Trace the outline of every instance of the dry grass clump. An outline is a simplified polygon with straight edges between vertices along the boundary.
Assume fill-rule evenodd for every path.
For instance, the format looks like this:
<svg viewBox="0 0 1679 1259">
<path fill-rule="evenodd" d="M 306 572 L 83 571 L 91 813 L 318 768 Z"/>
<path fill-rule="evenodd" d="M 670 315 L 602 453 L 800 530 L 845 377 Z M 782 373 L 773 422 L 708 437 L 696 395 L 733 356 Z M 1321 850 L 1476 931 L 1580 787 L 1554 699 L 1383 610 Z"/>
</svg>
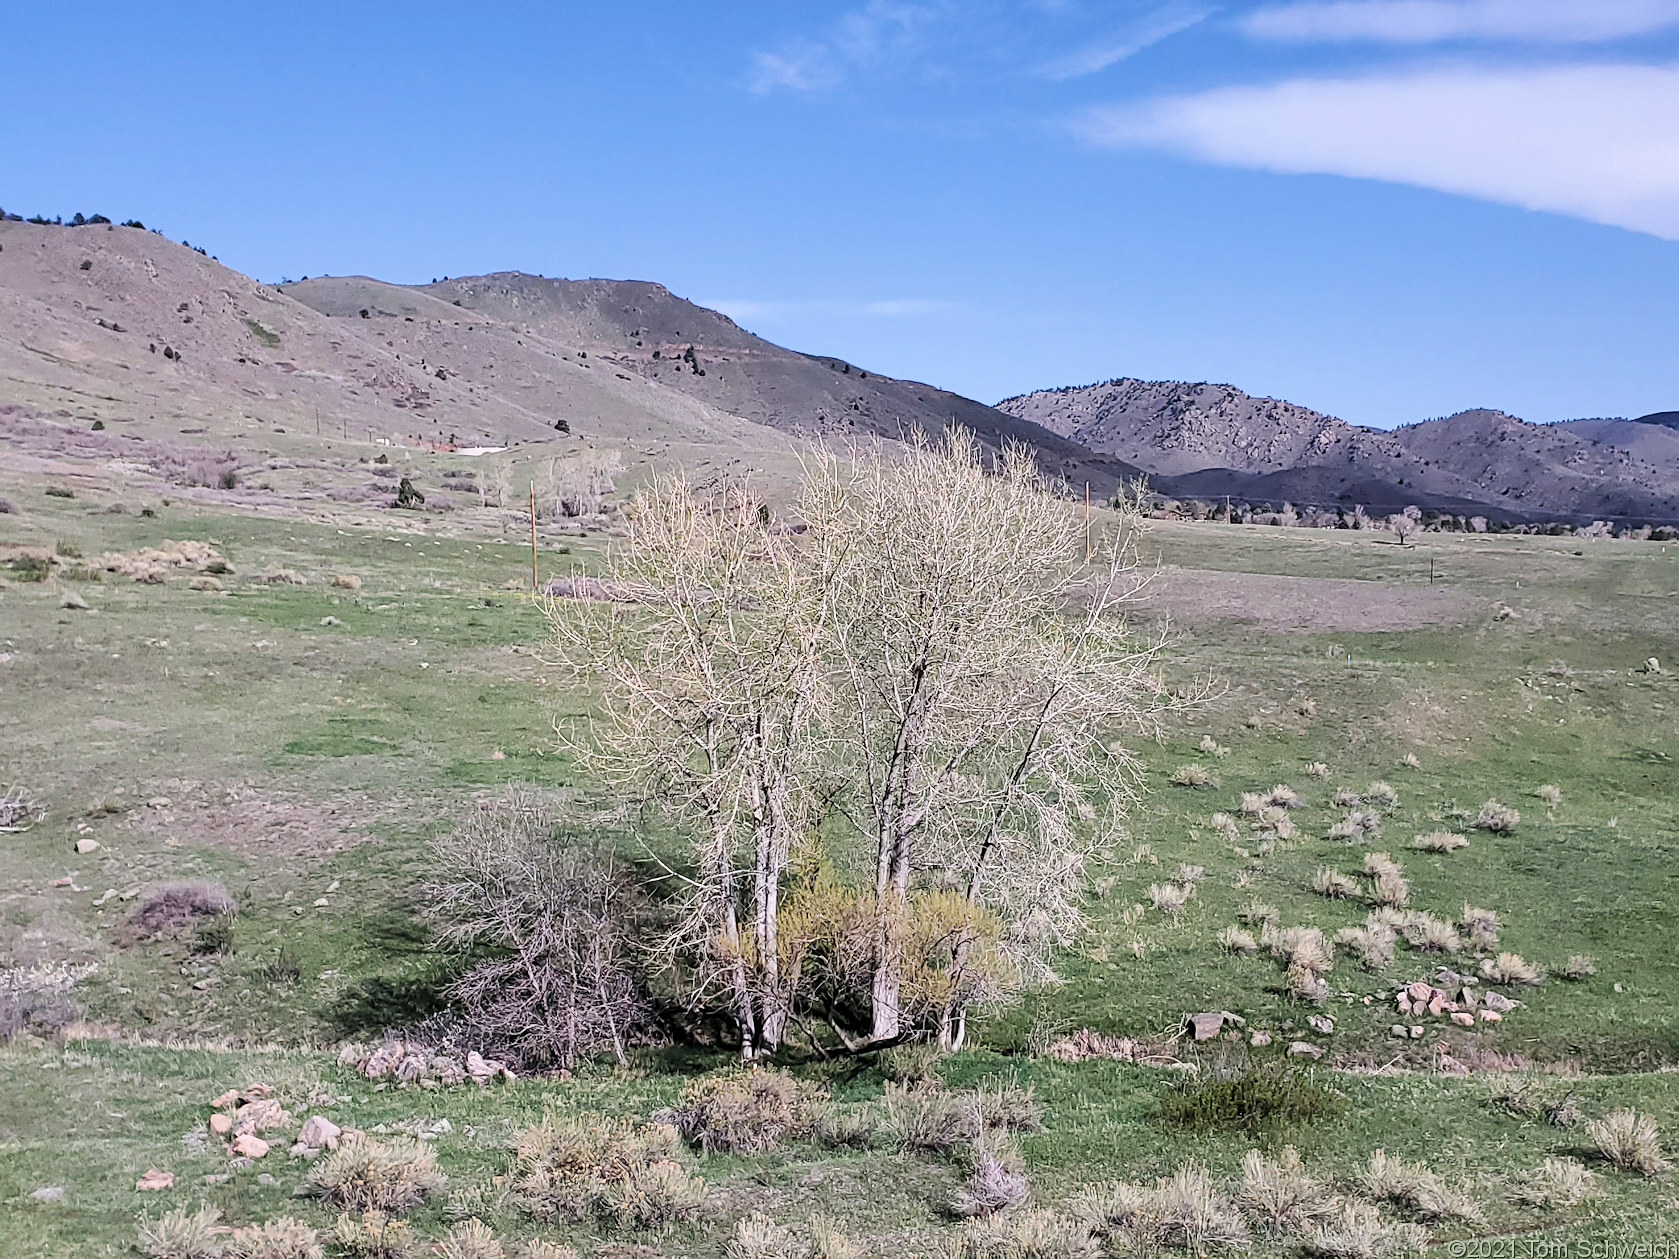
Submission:
<svg viewBox="0 0 1679 1259">
<path fill-rule="evenodd" d="M 784 1140 L 806 1139 L 813 1133 L 824 1092 L 774 1069 L 746 1074 L 696 1080 L 685 1086 L 673 1114 L 674 1124 L 684 1137 L 708 1153 L 754 1154 L 774 1149 Z"/>
<path fill-rule="evenodd" d="M 1209 734 L 1203 736 L 1198 745 L 1198 749 L 1205 754 L 1220 757 L 1226 757 L 1229 753 L 1229 749 L 1218 743 L 1214 737 Z"/>
<path fill-rule="evenodd" d="M 1024 1205 L 1030 1196 L 1030 1185 L 1018 1153 L 1005 1140 L 983 1139 L 975 1147 L 970 1176 L 952 1200 L 951 1208 L 955 1214 L 969 1218 L 988 1216 Z"/>
<path fill-rule="evenodd" d="M 1381 831 L 1381 818 L 1374 810 L 1356 809 L 1348 810 L 1340 821 L 1332 825 L 1328 833 L 1328 838 L 1349 841 L 1378 837 Z"/>
<path fill-rule="evenodd" d="M 1316 1224 L 1304 1241 L 1304 1253 L 1317 1259 L 1385 1259 L 1390 1256 L 1421 1252 L 1427 1245 L 1426 1232 L 1415 1225 L 1390 1223 L 1384 1220 L 1375 1206 L 1360 1199 L 1342 1203 L 1334 1214 Z"/>
<path fill-rule="evenodd" d="M 1391 809 L 1397 806 L 1399 799 L 1398 791 L 1389 783 L 1377 780 L 1369 784 L 1362 795 L 1363 802 Z"/>
<path fill-rule="evenodd" d="M 220 1213 L 217 1208 L 202 1203 L 198 1211 L 189 1213 L 184 1207 L 169 1211 L 156 1219 L 144 1215 L 138 1226 L 138 1248 L 150 1259 L 219 1259 L 222 1254 L 222 1239 L 230 1230 L 219 1224 Z"/>
<path fill-rule="evenodd" d="M 1332 797 L 1332 803 L 1335 808 L 1350 809 L 1356 808 L 1363 803 L 1362 797 L 1350 788 L 1338 787 Z"/>
<path fill-rule="evenodd" d="M 883 1098 L 883 1133 L 894 1147 L 905 1152 L 951 1153 L 965 1145 L 981 1141 L 988 1133 L 1040 1130 L 1042 1125 L 1042 1113 L 1032 1089 L 1006 1083 L 969 1092 L 952 1092 L 936 1086 L 887 1084 Z"/>
<path fill-rule="evenodd" d="M 723 1249 L 726 1259 L 801 1259 L 802 1249 L 791 1232 L 760 1212 L 754 1212 L 737 1222 L 733 1234 Z"/>
<path fill-rule="evenodd" d="M 358 1218 L 347 1214 L 339 1218 L 331 1234 L 332 1245 L 356 1259 L 413 1259 L 419 1242 L 408 1222 L 389 1217 L 380 1212 L 371 1211 Z"/>
<path fill-rule="evenodd" d="M 1334 959 L 1333 950 L 1320 929 L 1314 927 L 1298 926 L 1278 930 L 1269 926 L 1262 932 L 1261 941 L 1285 965 L 1284 986 L 1286 991 L 1297 999 L 1320 1004 L 1328 998 L 1329 990 L 1325 976 L 1333 967 Z"/>
<path fill-rule="evenodd" d="M 1354 878 L 1327 866 L 1320 866 L 1315 873 L 1312 883 L 1312 890 L 1319 895 L 1332 899 L 1347 899 L 1357 895 L 1361 887 Z"/>
<path fill-rule="evenodd" d="M 1386 873 L 1402 873 L 1402 867 L 1386 852 L 1367 852 L 1363 860 L 1363 871 L 1367 876 L 1376 877 Z"/>
<path fill-rule="evenodd" d="M 1205 1167 L 1189 1164 L 1177 1170 L 1171 1177 L 1157 1182 L 1150 1205 L 1155 1235 L 1159 1244 L 1200 1253 L 1219 1247 L 1246 1247 L 1249 1243 L 1249 1230 L 1235 1206 L 1217 1189 Z"/>
<path fill-rule="evenodd" d="M 1266 804 L 1271 807 L 1287 809 L 1295 809 L 1303 807 L 1303 799 L 1290 787 L 1283 784 L 1276 784 L 1265 795 Z"/>
<path fill-rule="evenodd" d="M 1194 893 L 1193 886 L 1171 883 L 1151 884 L 1147 891 L 1148 898 L 1154 909 L 1174 919 L 1181 917 Z"/>
<path fill-rule="evenodd" d="M 304 1192 L 322 1197 L 347 1212 L 379 1212 L 390 1216 L 410 1210 L 447 1188 L 447 1178 L 437 1168 L 435 1151 L 430 1145 L 408 1137 L 395 1137 L 383 1140 L 361 1137 L 348 1141 L 314 1165 L 304 1185 Z"/>
<path fill-rule="evenodd" d="M 1547 784 L 1537 787 L 1532 794 L 1552 809 L 1560 805 L 1562 798 L 1562 791 L 1554 785 Z"/>
<path fill-rule="evenodd" d="M 1262 927 L 1275 924 L 1280 919 L 1280 912 L 1277 907 L 1257 898 L 1251 898 L 1238 914 L 1244 922 L 1251 926 Z"/>
<path fill-rule="evenodd" d="M 1558 973 L 1561 978 L 1573 982 L 1578 982 L 1592 977 L 1598 972 L 1594 957 L 1586 954 L 1572 954 Z"/>
<path fill-rule="evenodd" d="M 1240 825 L 1228 813 L 1218 812 L 1213 815 L 1210 820 L 1211 827 L 1228 841 L 1234 841 L 1240 837 Z"/>
<path fill-rule="evenodd" d="M 1400 931 L 1407 944 L 1423 952 L 1453 954 L 1460 951 L 1462 943 L 1455 925 L 1423 912 L 1407 913 Z"/>
<path fill-rule="evenodd" d="M 1511 1200 L 1519 1205 L 1549 1209 L 1574 1207 L 1601 1193 L 1593 1173 L 1573 1159 L 1547 1157 L 1539 1169 L 1517 1180 L 1511 1187 L 1509 1193 Z"/>
<path fill-rule="evenodd" d="M 1663 1157 L 1658 1126 L 1654 1118 L 1630 1108 L 1616 1110 L 1602 1119 L 1588 1122 L 1586 1131 L 1603 1157 L 1618 1169 L 1648 1177 L 1661 1175 L 1669 1169 L 1669 1162 Z"/>
<path fill-rule="evenodd" d="M 1538 986 L 1545 976 L 1541 967 L 1527 961 L 1518 954 L 1510 952 L 1498 953 L 1496 958 L 1482 960 L 1480 968 L 1481 976 L 1492 984 L 1504 986 Z"/>
<path fill-rule="evenodd" d="M 1269 804 L 1266 793 L 1257 792 L 1242 792 L 1240 798 L 1240 812 L 1247 816 L 1259 816 Z"/>
<path fill-rule="evenodd" d="M 580 1253 L 573 1247 L 542 1239 L 536 1239 L 525 1243 L 517 1252 L 517 1259 L 581 1259 Z"/>
<path fill-rule="evenodd" d="M 1499 941 L 1501 926 L 1498 914 L 1494 911 L 1464 903 L 1459 921 L 1473 949 L 1489 950 L 1495 947 Z"/>
<path fill-rule="evenodd" d="M 1285 841 L 1297 838 L 1299 831 L 1284 807 L 1272 805 L 1265 808 L 1258 817 L 1261 827 L 1269 829 L 1277 841 Z"/>
<path fill-rule="evenodd" d="M 1218 787 L 1217 780 L 1206 767 L 1199 764 L 1187 764 L 1176 768 L 1169 777 L 1170 784 L 1175 786 L 1196 789 L 1206 789 Z"/>
<path fill-rule="evenodd" d="M 505 1250 L 490 1228 L 477 1218 L 455 1224 L 446 1236 L 432 1246 L 431 1253 L 437 1259 L 505 1259 Z"/>
<path fill-rule="evenodd" d="M 1258 951 L 1258 943 L 1254 935 L 1249 931 L 1237 926 L 1230 926 L 1221 931 L 1218 937 L 1218 944 L 1222 950 L 1241 956 L 1250 956 Z"/>
<path fill-rule="evenodd" d="M 1407 752 L 1401 759 L 1400 763 L 1402 767 L 1409 769 L 1421 769 L 1421 761 L 1414 752 Z"/>
<path fill-rule="evenodd" d="M 1413 846 L 1420 850 L 1444 854 L 1457 851 L 1468 846 L 1469 842 L 1462 834 L 1445 831 L 1435 831 L 1424 835 L 1418 835 L 1413 842 Z"/>
<path fill-rule="evenodd" d="M 1481 807 L 1477 816 L 1472 824 L 1474 828 L 1497 834 L 1512 834 L 1522 820 L 1519 811 L 1511 807 L 1504 805 L 1495 799 L 1489 799 Z"/>
<path fill-rule="evenodd" d="M 1220 1192 L 1204 1168 L 1191 1163 L 1149 1189 L 1123 1182 L 1088 1186 L 1067 1203 L 1067 1211 L 1086 1235 L 1104 1239 L 1115 1253 L 1149 1253 L 1165 1247 L 1189 1250 L 1200 1255 L 1214 1249 L 1245 1248 L 1251 1243 L 1248 1227 L 1233 1201 Z"/>
<path fill-rule="evenodd" d="M 47 809 L 36 801 L 28 790 L 20 785 L 12 784 L 0 793 L 0 833 L 21 833 L 47 817 Z"/>
<path fill-rule="evenodd" d="M 200 919 L 217 917 L 234 913 L 237 907 L 232 897 L 221 884 L 210 882 L 180 882 L 155 888 L 147 894 L 129 921 L 130 928 L 142 939 L 151 939 L 192 926 Z"/>
<path fill-rule="evenodd" d="M 972 1139 L 975 1133 L 971 1104 L 964 1095 L 925 1085 L 898 1085 L 887 1083 L 883 1097 L 883 1132 L 895 1147 L 904 1152 L 949 1153 Z"/>
<path fill-rule="evenodd" d="M 1273 1161 L 1257 1150 L 1249 1150 L 1243 1159 L 1242 1182 L 1235 1196 L 1236 1205 L 1245 1217 L 1265 1232 L 1273 1235 L 1298 1234 L 1307 1231 L 1316 1221 L 1338 1210 L 1338 1199 L 1325 1184 L 1306 1173 L 1296 1148 L 1285 1145 Z"/>
<path fill-rule="evenodd" d="M 1402 908 L 1408 903 L 1410 892 L 1409 881 L 1395 868 L 1387 868 L 1376 873 L 1372 881 L 1371 899 L 1377 905 L 1395 908 Z"/>
<path fill-rule="evenodd" d="M 1001 1213 L 973 1220 L 964 1227 L 950 1249 L 951 1259 L 1095 1259 L 1100 1252 L 1099 1244 L 1081 1221 L 1048 1209 L 1034 1209 Z"/>
<path fill-rule="evenodd" d="M 523 1208 L 541 1220 L 558 1216 L 576 1223 L 592 1217 L 640 1227 L 658 1227 L 697 1215 L 706 1196 L 706 1182 L 691 1173 L 682 1160 L 681 1136 L 674 1126 L 658 1123 L 639 1125 L 625 1119 L 614 1121 L 598 1116 L 550 1117 L 519 1135 L 515 1148 L 511 1188 Z"/>
<path fill-rule="evenodd" d="M 1328 764 L 1320 761 L 1313 761 L 1306 765 L 1304 771 L 1308 777 L 1317 780 L 1327 779 L 1331 772 Z"/>
<path fill-rule="evenodd" d="M 292 1217 L 280 1217 L 262 1224 L 234 1229 L 228 1238 L 224 1253 L 227 1259 L 324 1259 L 325 1251 L 316 1228 Z"/>
<path fill-rule="evenodd" d="M 1394 958 L 1396 937 L 1392 929 L 1380 924 L 1369 924 L 1342 928 L 1336 932 L 1333 942 L 1336 946 L 1357 957 L 1365 968 L 1373 970 L 1381 969 L 1391 964 Z"/>
<path fill-rule="evenodd" d="M 1374 1151 L 1366 1168 L 1359 1176 L 1359 1182 L 1371 1198 L 1409 1208 L 1425 1221 L 1476 1220 L 1481 1219 L 1481 1208 L 1466 1191 L 1446 1181 L 1424 1165 L 1389 1156 L 1381 1149 Z"/>
</svg>

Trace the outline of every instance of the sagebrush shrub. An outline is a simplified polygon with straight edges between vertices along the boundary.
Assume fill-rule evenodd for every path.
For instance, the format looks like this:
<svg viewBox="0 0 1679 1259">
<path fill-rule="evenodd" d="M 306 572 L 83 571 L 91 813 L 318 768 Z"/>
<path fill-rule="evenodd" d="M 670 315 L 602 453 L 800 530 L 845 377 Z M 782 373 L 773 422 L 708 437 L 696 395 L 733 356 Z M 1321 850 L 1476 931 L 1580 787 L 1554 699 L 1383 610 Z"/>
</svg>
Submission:
<svg viewBox="0 0 1679 1259">
<path fill-rule="evenodd" d="M 340 1217 L 332 1231 L 331 1238 L 333 1245 L 355 1259 L 415 1259 L 418 1241 L 411 1226 L 405 1221 L 377 1211 L 370 1211 L 358 1217 L 347 1214 Z"/>
<path fill-rule="evenodd" d="M 478 1219 L 469 1219 L 453 1226 L 447 1235 L 431 1248 L 435 1259 L 505 1259 L 506 1252 L 490 1228 Z"/>
<path fill-rule="evenodd" d="M 347 1212 L 397 1215 L 412 1209 L 447 1188 L 447 1178 L 437 1168 L 435 1150 L 428 1144 L 405 1136 L 382 1139 L 359 1137 L 345 1142 L 314 1165 L 304 1184 L 304 1191 L 323 1198 Z"/>
<path fill-rule="evenodd" d="M 952 1259 L 1095 1259 L 1101 1250 L 1097 1242 L 1080 1222 L 1055 1211 L 1044 1209 L 1030 1209 L 996 1214 L 971 1221 L 961 1231 L 951 1249 Z"/>
<path fill-rule="evenodd" d="M 138 1247 L 150 1259 L 219 1259 L 222 1253 L 222 1239 L 228 1230 L 219 1224 L 220 1213 L 217 1208 L 202 1204 L 196 1212 L 189 1212 L 184 1207 L 165 1212 L 158 1218 L 143 1216 L 138 1226 Z"/>
<path fill-rule="evenodd" d="M 316 1228 L 292 1217 L 279 1217 L 260 1225 L 237 1228 L 229 1235 L 225 1249 L 226 1259 L 324 1259 L 325 1250 Z"/>
<path fill-rule="evenodd" d="M 576 1223 L 593 1217 L 624 1223 L 662 1223 L 695 1216 L 705 1200 L 706 1182 L 691 1173 L 683 1161 L 682 1138 L 674 1126 L 659 1123 L 640 1125 L 626 1119 L 610 1120 L 600 1116 L 553 1116 L 518 1135 L 511 1181 L 514 1196 L 529 1213 L 542 1220 L 558 1216 Z"/>
<path fill-rule="evenodd" d="M 970 1218 L 987 1216 L 1024 1205 L 1030 1195 L 1030 1185 L 1018 1154 L 1004 1141 L 983 1138 L 975 1147 L 970 1175 L 953 1199 L 951 1208 L 955 1214 Z"/>
<path fill-rule="evenodd" d="M 684 1137 L 708 1153 L 754 1154 L 774 1149 L 784 1140 L 801 1140 L 813 1135 L 824 1091 L 776 1070 L 762 1070 L 744 1074 L 695 1080 L 685 1085 L 674 1113 L 675 1124 Z"/>
<path fill-rule="evenodd" d="M 1338 1199 L 1326 1184 L 1306 1172 L 1298 1153 L 1293 1146 L 1284 1146 L 1273 1160 L 1256 1150 L 1251 1150 L 1244 1156 L 1242 1182 L 1236 1193 L 1236 1205 L 1247 1219 L 1264 1231 L 1273 1235 L 1299 1234 L 1338 1208 Z"/>
</svg>

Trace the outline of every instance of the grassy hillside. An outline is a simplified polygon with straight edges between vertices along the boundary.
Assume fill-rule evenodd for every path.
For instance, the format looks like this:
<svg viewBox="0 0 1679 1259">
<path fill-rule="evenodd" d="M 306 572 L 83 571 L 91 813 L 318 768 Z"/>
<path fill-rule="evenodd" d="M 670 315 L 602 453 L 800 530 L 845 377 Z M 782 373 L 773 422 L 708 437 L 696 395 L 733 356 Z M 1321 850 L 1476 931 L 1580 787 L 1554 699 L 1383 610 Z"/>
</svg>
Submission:
<svg viewBox="0 0 1679 1259">
<path fill-rule="evenodd" d="M 1406 548 L 1380 534 L 1162 525 L 1148 543 L 1162 568 L 1141 617 L 1171 622 L 1176 677 L 1212 676 L 1220 697 L 1135 749 L 1145 768 L 1127 839 L 1091 871 L 1088 936 L 1058 964 L 1065 981 L 981 1026 L 977 1048 L 938 1065 L 951 1089 L 1008 1081 L 1035 1088 L 1046 1127 L 1019 1139 L 1037 1202 L 1057 1203 L 1084 1182 L 1162 1176 L 1192 1158 L 1233 1177 L 1249 1147 L 1293 1142 L 1314 1171 L 1342 1181 L 1378 1149 L 1427 1160 L 1483 1203 L 1485 1222 L 1440 1225 L 1437 1240 L 1501 1234 L 1553 1240 L 1653 1238 L 1674 1208 L 1671 1184 L 1595 1167 L 1605 1196 L 1549 1214 L 1508 1202 L 1510 1181 L 1552 1154 L 1590 1156 L 1585 1132 L 1497 1102 L 1516 1068 L 1542 1098 L 1594 1117 L 1628 1104 L 1655 1115 L 1678 1147 L 1675 919 L 1679 807 L 1679 545 L 1438 535 Z M 13 480 L 4 541 L 91 555 L 200 539 L 232 563 L 219 592 L 123 579 L 30 581 L 9 568 L 0 603 L 0 766 L 50 808 L 44 823 L 0 838 L 0 944 L 8 967 L 60 960 L 98 966 L 77 988 L 87 1024 L 65 1043 L 22 1037 L 0 1053 L 0 1252 L 18 1256 L 129 1253 L 138 1212 L 208 1200 L 239 1225 L 290 1212 L 326 1225 L 337 1213 L 291 1195 L 306 1170 L 279 1150 L 218 1184 L 228 1158 L 203 1127 L 217 1093 L 261 1079 L 287 1102 L 366 1130 L 420 1121 L 454 1184 L 498 1192 L 515 1132 L 552 1110 L 647 1116 L 725 1060 L 693 1050 L 645 1051 L 628 1072 L 592 1068 L 575 1079 L 436 1091 L 385 1089 L 338 1066 L 330 1048 L 431 1009 L 441 971 L 416 903 L 430 837 L 511 782 L 594 793 L 557 749 L 552 723 L 586 715 L 585 701 L 541 662 L 541 615 L 522 591 L 530 554 L 494 513 L 428 516 L 317 504 L 305 515 L 254 514 L 208 498 L 149 500 L 155 515 L 106 513 L 120 480 L 63 499 Z M 1387 851 L 1405 868 L 1413 907 L 1454 920 L 1466 902 L 1497 911 L 1506 948 L 1551 971 L 1500 1023 L 1465 1028 L 1431 1017 L 1421 1039 L 1393 1037 L 1395 985 L 1479 964 L 1476 952 L 1433 958 L 1401 945 L 1391 966 L 1368 972 L 1343 955 L 1330 975 L 1329 1034 L 1309 1027 L 1274 958 L 1221 952 L 1216 937 L 1258 898 L 1287 926 L 1361 923 L 1371 906 L 1311 890 L 1321 865 L 1357 876 L 1368 851 Z M 797 1224 L 817 1209 L 844 1218 L 873 1254 L 921 1253 L 957 1232 L 944 1207 L 967 1170 L 949 1159 L 797 1142 L 772 1154 L 698 1158 L 713 1195 L 707 1216 L 662 1234 L 538 1222 L 511 1210 L 493 1220 L 506 1237 L 557 1236 L 593 1254 L 634 1242 L 670 1254 L 713 1255 L 751 1209 Z M 1037 1051 L 1077 1028 L 1156 1041 L 1210 1074 L 1303 1040 L 1325 1051 L 1312 1074 L 1342 1099 L 1337 1114 L 1259 1134 L 1177 1130 L 1159 1116 L 1185 1071 L 1108 1061 L 1058 1062 Z M 221 881 L 239 901 L 230 954 L 195 953 L 189 941 L 136 943 L 125 927 L 139 889 L 184 878 Z M 848 1107 L 879 1107 L 884 1081 L 878 1064 L 800 1062 L 792 1065 Z M 1367 795 L 1379 779 L 1396 790 L 1367 842 L 1331 841 L 1337 787 Z M 1295 838 L 1267 847 L 1239 800 L 1282 783 L 1299 793 Z M 1246 1019 L 1239 1041 L 1167 1042 L 1187 1011 L 1228 1010 Z M 544 540 L 544 574 L 595 562 L 599 532 Z M 1203 868 L 1181 915 L 1152 908 L 1149 887 L 1175 881 L 1183 864 Z M 1514 833 L 1495 836 L 1468 824 L 1489 797 L 1521 810 Z M 1440 829 L 1465 834 L 1469 846 L 1444 855 L 1413 850 L 1413 837 Z M 139 1195 L 134 1180 L 153 1166 L 175 1172 L 175 1190 Z M 1557 973 L 1574 953 L 1594 956 L 1597 975 L 1572 984 Z M 427 1237 L 447 1228 L 442 1197 L 412 1217 Z M 1217 785 L 1173 787 L 1171 775 L 1199 763 Z M 1212 825 L 1216 811 L 1236 818 L 1233 840 Z"/>
</svg>

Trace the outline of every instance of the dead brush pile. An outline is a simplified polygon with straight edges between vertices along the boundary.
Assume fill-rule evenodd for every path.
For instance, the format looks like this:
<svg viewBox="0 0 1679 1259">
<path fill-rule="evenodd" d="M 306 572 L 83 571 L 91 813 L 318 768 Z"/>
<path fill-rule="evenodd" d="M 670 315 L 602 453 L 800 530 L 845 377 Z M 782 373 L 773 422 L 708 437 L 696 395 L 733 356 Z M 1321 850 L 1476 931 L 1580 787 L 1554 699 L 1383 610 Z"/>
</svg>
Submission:
<svg viewBox="0 0 1679 1259">
<path fill-rule="evenodd" d="M 201 920 L 218 918 L 238 912 L 236 902 L 220 883 L 198 881 L 167 884 L 149 891 L 129 920 L 128 929 L 137 940 L 151 940 L 179 934 L 193 927 Z"/>
<path fill-rule="evenodd" d="M 550 1116 L 518 1137 L 510 1186 L 517 1202 L 537 1220 L 564 1219 L 577 1224 L 589 1219 L 638 1227 L 658 1227 L 697 1216 L 706 1200 L 706 1183 L 688 1169 L 678 1129 L 666 1123 L 639 1124 L 596 1116 Z"/>
<path fill-rule="evenodd" d="M 774 1069 L 693 1081 L 686 1086 L 668 1119 L 686 1139 L 706 1153 L 755 1154 L 777 1149 L 784 1141 L 805 1140 L 817 1135 L 825 1091 Z"/>
</svg>

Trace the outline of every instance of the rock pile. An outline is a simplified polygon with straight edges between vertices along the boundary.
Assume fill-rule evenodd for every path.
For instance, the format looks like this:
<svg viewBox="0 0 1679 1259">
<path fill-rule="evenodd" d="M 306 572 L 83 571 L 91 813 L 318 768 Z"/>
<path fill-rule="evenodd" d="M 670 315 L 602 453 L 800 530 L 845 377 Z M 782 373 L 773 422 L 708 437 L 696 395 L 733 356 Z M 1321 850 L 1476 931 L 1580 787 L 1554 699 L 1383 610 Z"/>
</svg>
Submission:
<svg viewBox="0 0 1679 1259">
<path fill-rule="evenodd" d="M 400 1087 L 442 1088 L 458 1086 L 470 1082 L 482 1087 L 498 1081 L 511 1081 L 516 1078 L 511 1069 L 501 1062 L 485 1058 L 473 1050 L 463 1057 L 416 1042 L 392 1039 L 369 1052 L 356 1044 L 346 1045 L 339 1054 L 339 1065 L 354 1069 L 371 1080 L 392 1080 Z"/>
<path fill-rule="evenodd" d="M 1462 1027 L 1499 1023 L 1507 1013 L 1523 1004 L 1494 991 L 1481 991 L 1474 977 L 1463 976 L 1443 967 L 1436 975 L 1434 984 L 1421 979 L 1404 985 L 1395 992 L 1395 1002 L 1399 1013 L 1414 1019 L 1443 1017 Z M 1395 1024 L 1390 1033 L 1396 1037 L 1420 1038 L 1424 1031 L 1421 1024 Z"/>
</svg>

